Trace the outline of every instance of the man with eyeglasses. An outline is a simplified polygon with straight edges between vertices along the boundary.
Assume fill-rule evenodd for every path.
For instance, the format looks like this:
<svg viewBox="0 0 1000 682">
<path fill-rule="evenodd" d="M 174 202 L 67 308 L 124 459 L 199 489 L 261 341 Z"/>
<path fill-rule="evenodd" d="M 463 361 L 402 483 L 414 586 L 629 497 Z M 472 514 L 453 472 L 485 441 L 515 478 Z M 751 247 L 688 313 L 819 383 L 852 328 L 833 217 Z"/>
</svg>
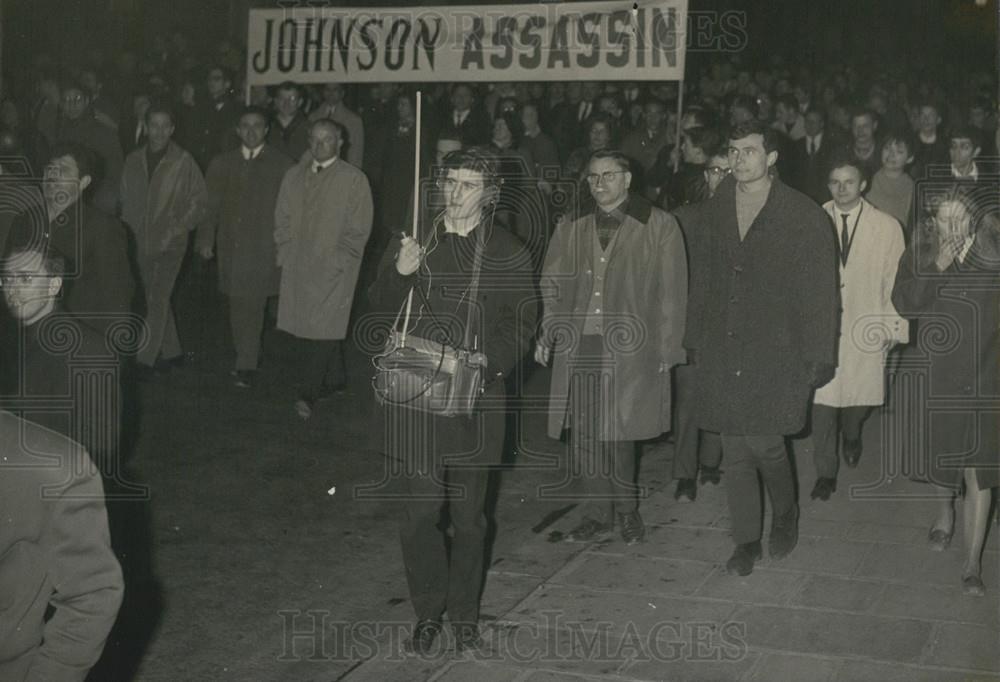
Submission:
<svg viewBox="0 0 1000 682">
<path fill-rule="evenodd" d="M 638 508 L 636 476 L 636 441 L 657 437 L 671 428 L 671 368 L 685 360 L 682 344 L 687 298 L 687 269 L 683 237 L 674 218 L 631 191 L 630 161 L 622 152 L 607 150 L 593 153 L 584 176 L 596 205 L 593 211 L 558 226 L 548 246 L 540 284 L 545 308 L 534 360 L 543 365 L 553 364 L 549 407 L 548 436 L 558 439 L 566 426 L 570 427 L 571 466 L 567 480 L 550 493 L 572 495 L 584 502 L 583 519 L 568 535 L 570 541 L 586 542 L 611 531 L 617 519 L 623 541 L 630 545 L 644 539 L 645 529 Z"/>
<path fill-rule="evenodd" d="M 123 166 L 123 155 L 116 130 L 100 120 L 95 116 L 87 90 L 78 82 L 68 81 L 61 87 L 61 114 L 57 128 L 56 141 L 80 144 L 92 150 L 99 158 L 100 175 L 95 177 L 95 185 L 93 193 L 93 204 L 105 212 L 113 215 L 117 213 L 119 197 L 119 184 Z"/>
<path fill-rule="evenodd" d="M 11 316 L 17 323 L 16 342 L 3 347 L 0 391 L 5 409 L 16 412 L 24 418 L 60 433 L 82 444 L 107 473 L 120 470 L 110 457 L 117 453 L 117 438 L 120 431 L 120 363 L 117 351 L 106 343 L 104 335 L 85 323 L 86 318 L 64 310 L 58 298 L 63 286 L 66 261 L 58 253 L 44 247 L 34 246 L 13 250 L 3 261 L 0 277 L 4 299 Z M 68 338 L 74 341 L 68 345 L 63 341 Z"/>
<path fill-rule="evenodd" d="M 309 147 L 309 121 L 302 112 L 303 94 L 302 87 L 292 81 L 285 81 L 278 86 L 274 99 L 275 116 L 273 125 L 270 125 L 267 137 L 268 144 L 284 154 L 294 163 L 298 162 Z"/>
<path fill-rule="evenodd" d="M 723 180 L 698 217 L 704 231 L 691 255 L 691 294 L 684 345 L 695 371 L 695 408 L 700 429 L 720 434 L 727 468 L 725 481 L 735 550 L 726 567 L 731 574 L 748 575 L 761 555 L 762 502 L 757 475 L 762 476 L 771 500 L 773 517 L 769 543 L 770 556 L 777 560 L 791 553 L 798 540 L 798 515 L 794 481 L 784 438 L 803 429 L 813 389 L 832 378 L 836 361 L 836 337 L 839 309 L 835 248 L 828 217 L 812 200 L 771 176 L 777 157 L 778 133 L 762 122 L 750 121 L 731 130 L 728 148 L 733 177 Z"/>
<path fill-rule="evenodd" d="M 341 130 L 338 124 L 328 119 L 321 119 L 311 124 L 309 134 L 309 150 L 285 175 L 280 187 L 276 204 L 274 238 L 277 250 L 277 264 L 281 269 L 277 327 L 297 337 L 306 360 L 294 409 L 302 420 L 312 417 L 316 402 L 346 389 L 347 377 L 342 352 L 362 259 L 373 223 L 373 203 L 369 183 L 363 172 L 341 158 Z"/>
</svg>

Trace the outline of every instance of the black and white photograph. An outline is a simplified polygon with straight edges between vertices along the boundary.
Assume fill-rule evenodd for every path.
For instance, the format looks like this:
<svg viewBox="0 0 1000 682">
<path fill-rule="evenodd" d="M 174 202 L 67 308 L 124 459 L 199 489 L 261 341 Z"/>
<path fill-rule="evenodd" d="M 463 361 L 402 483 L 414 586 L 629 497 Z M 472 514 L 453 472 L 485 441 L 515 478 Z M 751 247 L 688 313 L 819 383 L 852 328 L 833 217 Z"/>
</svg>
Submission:
<svg viewBox="0 0 1000 682">
<path fill-rule="evenodd" d="M 0 682 L 1000 682 L 1000 4 L 993 0 L 0 0 Z"/>
</svg>

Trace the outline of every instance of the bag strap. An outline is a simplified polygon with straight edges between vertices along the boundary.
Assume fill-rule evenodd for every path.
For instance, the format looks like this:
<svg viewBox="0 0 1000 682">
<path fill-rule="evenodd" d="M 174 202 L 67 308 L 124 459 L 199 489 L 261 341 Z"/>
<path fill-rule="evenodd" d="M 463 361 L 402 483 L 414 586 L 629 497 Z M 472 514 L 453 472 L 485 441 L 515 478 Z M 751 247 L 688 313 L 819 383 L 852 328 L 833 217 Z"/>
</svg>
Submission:
<svg viewBox="0 0 1000 682">
<path fill-rule="evenodd" d="M 479 284 L 483 253 L 485 246 L 485 237 L 484 230 L 487 228 L 481 224 L 477 227 L 477 233 L 476 247 L 474 257 L 472 278 L 468 294 L 467 309 L 467 314 L 463 345 L 464 349 L 475 351 L 480 348 L 472 348 L 470 338 L 472 326 L 472 317 L 473 311 L 478 305 L 478 296 Z"/>
</svg>

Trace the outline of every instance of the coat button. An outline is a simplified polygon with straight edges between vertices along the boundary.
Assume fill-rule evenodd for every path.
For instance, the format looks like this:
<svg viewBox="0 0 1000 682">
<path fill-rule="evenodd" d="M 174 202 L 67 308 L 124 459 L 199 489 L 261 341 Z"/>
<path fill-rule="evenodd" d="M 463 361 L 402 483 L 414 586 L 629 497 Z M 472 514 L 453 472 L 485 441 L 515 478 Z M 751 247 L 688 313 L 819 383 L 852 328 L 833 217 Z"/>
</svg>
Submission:
<svg viewBox="0 0 1000 682">
<path fill-rule="evenodd" d="M 741 375 L 741 370 L 737 370 L 735 373 L 735 376 L 740 377 Z"/>
<path fill-rule="evenodd" d="M 732 331 L 727 331 L 727 333 L 726 333 L 728 337 L 733 338 L 735 337 L 735 333 Z"/>
</svg>

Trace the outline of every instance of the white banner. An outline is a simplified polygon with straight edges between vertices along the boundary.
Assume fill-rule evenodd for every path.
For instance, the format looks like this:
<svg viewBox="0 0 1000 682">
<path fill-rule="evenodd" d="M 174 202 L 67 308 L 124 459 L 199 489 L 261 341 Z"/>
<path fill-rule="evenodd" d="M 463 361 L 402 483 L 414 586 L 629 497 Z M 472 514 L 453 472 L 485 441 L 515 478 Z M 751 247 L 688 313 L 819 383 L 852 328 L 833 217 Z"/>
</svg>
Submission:
<svg viewBox="0 0 1000 682">
<path fill-rule="evenodd" d="M 335 81 L 372 82 L 619 80 L 683 81 L 687 0 L 646 0 L 633 4 L 619 1 L 447 7 L 379 8 L 299 7 L 273 10 L 250 10 L 248 44 L 248 80 L 251 85 L 273 85 L 287 80 L 303 83 Z"/>
</svg>

